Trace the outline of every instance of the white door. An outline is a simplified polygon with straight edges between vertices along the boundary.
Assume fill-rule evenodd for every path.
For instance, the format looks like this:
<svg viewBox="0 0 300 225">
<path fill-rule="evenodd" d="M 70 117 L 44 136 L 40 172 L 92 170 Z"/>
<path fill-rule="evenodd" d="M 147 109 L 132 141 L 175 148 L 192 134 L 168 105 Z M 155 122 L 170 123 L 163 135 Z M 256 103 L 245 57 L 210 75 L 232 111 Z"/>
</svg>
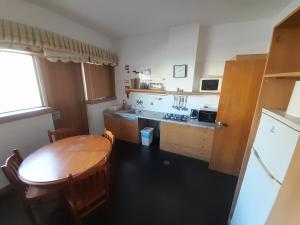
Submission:
<svg viewBox="0 0 300 225">
<path fill-rule="evenodd" d="M 289 127 L 283 123 L 263 113 L 260 122 L 253 147 L 259 154 L 266 167 L 271 172 L 274 177 L 282 183 L 295 148 L 296 146 L 299 135 L 299 132 Z"/>
<path fill-rule="evenodd" d="M 239 195 L 232 219 L 231 221 L 231 225 L 264 225 L 267 220 L 278 193 L 280 188 L 280 186 L 275 180 L 270 177 L 268 173 L 264 168 L 252 150 L 248 164 Z"/>
</svg>

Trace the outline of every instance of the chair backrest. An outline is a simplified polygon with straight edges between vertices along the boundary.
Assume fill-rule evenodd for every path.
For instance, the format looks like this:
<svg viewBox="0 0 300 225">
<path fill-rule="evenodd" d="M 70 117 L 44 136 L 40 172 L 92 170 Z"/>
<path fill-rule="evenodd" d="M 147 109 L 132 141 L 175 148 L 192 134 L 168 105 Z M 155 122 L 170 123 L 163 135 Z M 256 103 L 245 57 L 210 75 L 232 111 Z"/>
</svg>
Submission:
<svg viewBox="0 0 300 225">
<path fill-rule="evenodd" d="M 69 137 L 75 136 L 77 134 L 75 128 L 73 127 L 69 127 L 71 128 L 60 128 L 53 131 L 48 130 L 48 134 L 49 140 L 52 144 L 55 140 L 56 141 Z M 54 137 L 55 139 L 52 138 Z"/>
<path fill-rule="evenodd" d="M 80 217 L 84 216 L 108 200 L 109 196 L 107 170 L 106 165 L 106 161 L 102 161 L 101 164 L 94 167 L 90 169 L 86 172 L 76 177 L 69 175 L 66 188 L 65 193 L 69 201 L 71 201 L 73 210 Z"/>
<path fill-rule="evenodd" d="M 115 138 L 112 132 L 108 130 L 105 130 L 105 134 L 104 132 L 103 136 L 108 139 L 111 143 L 113 145 L 114 145 L 115 139 Z"/>
<path fill-rule="evenodd" d="M 10 157 L 7 158 L 5 163 L 1 168 L 14 189 L 22 194 L 24 194 L 27 187 L 27 185 L 21 181 L 19 177 L 18 176 L 18 170 L 23 160 L 18 150 L 14 148 L 13 153 Z"/>
</svg>

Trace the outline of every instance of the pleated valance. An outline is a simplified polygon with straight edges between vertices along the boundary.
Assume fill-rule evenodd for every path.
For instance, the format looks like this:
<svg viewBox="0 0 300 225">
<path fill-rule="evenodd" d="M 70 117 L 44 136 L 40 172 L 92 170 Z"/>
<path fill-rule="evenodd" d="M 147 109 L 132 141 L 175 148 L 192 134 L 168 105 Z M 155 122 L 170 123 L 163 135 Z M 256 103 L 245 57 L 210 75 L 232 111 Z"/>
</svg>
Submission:
<svg viewBox="0 0 300 225">
<path fill-rule="evenodd" d="M 93 63 L 103 65 L 101 64 L 115 66 L 117 63 L 117 56 L 110 52 L 86 43 L 51 32 L 28 25 L 1 19 L 0 22 L 0 48 L 38 52 L 42 52 L 50 61 L 77 62 Z"/>
</svg>

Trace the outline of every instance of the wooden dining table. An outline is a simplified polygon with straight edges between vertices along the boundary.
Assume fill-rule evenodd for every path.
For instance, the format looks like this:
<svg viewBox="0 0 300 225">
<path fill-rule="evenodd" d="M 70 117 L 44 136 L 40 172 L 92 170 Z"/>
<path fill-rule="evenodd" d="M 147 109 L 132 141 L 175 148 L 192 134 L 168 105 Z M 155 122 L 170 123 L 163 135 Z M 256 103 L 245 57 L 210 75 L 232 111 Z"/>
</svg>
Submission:
<svg viewBox="0 0 300 225">
<path fill-rule="evenodd" d="M 32 153 L 24 159 L 19 168 L 18 174 L 21 180 L 29 185 L 36 186 L 44 186 L 59 185 L 65 183 L 70 174 L 76 176 L 86 171 L 94 166 L 107 159 L 111 151 L 111 144 L 108 139 L 97 135 L 81 135 L 67 138 L 60 140 L 42 147 Z"/>
</svg>

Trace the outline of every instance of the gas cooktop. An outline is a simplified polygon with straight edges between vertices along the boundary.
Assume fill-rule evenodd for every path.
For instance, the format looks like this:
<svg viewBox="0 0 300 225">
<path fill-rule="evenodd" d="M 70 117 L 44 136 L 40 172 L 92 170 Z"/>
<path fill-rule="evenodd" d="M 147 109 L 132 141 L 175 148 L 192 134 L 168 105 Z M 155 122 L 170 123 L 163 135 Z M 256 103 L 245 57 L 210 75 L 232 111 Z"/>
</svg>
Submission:
<svg viewBox="0 0 300 225">
<path fill-rule="evenodd" d="M 185 115 L 181 115 L 177 114 L 167 113 L 163 118 L 163 119 L 170 120 L 174 121 L 187 122 L 189 118 L 189 116 Z"/>
</svg>

